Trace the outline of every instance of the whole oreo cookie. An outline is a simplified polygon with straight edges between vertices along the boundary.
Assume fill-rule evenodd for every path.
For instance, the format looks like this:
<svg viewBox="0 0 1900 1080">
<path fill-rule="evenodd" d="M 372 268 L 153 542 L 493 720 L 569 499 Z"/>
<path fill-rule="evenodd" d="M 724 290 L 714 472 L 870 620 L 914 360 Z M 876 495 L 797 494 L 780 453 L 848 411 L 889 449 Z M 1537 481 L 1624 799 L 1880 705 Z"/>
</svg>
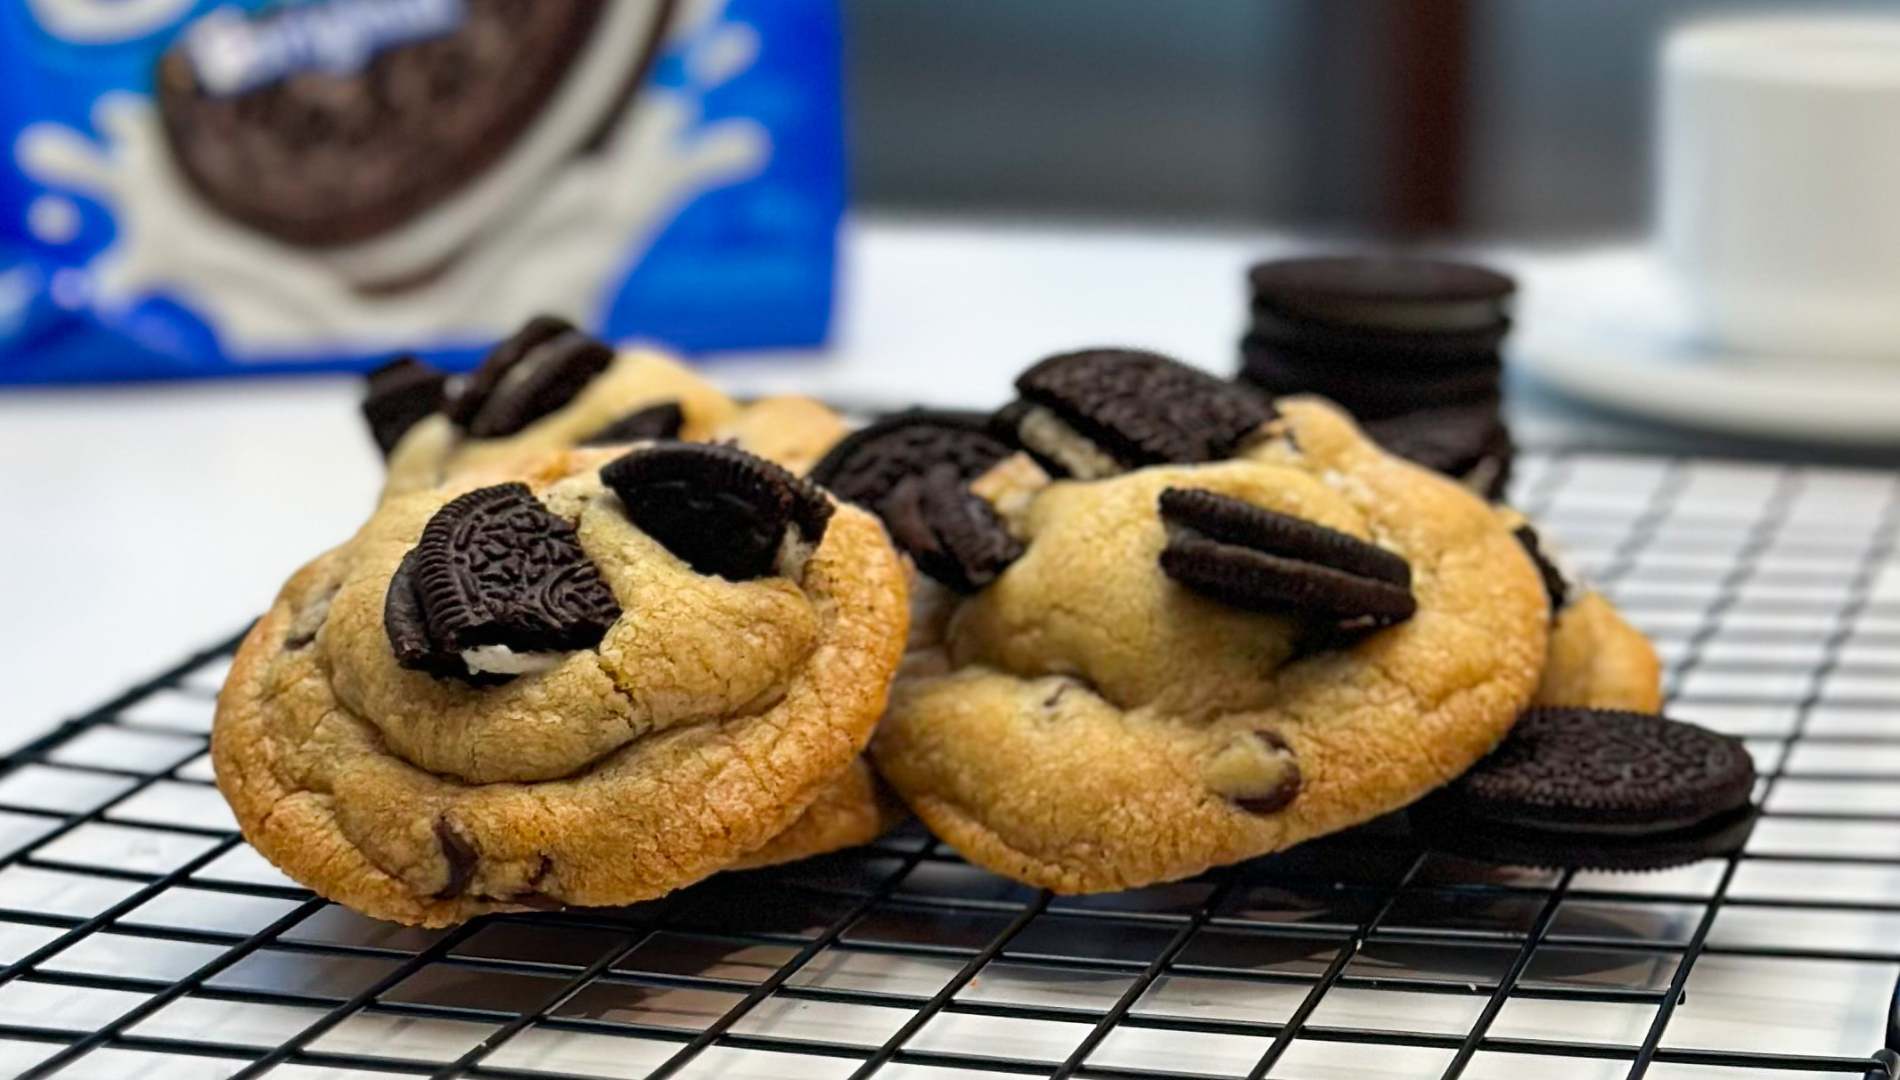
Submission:
<svg viewBox="0 0 1900 1080">
<path fill-rule="evenodd" d="M 911 555 L 919 570 L 958 592 L 970 595 L 989 585 L 1023 553 L 1023 546 L 1010 533 L 989 503 L 971 493 L 958 465 L 942 462 L 927 469 L 922 475 L 906 477 L 885 500 L 885 520 L 896 545 Z"/>
<path fill-rule="evenodd" d="M 631 452 L 601 468 L 601 480 L 619 496 L 630 521 L 700 573 L 741 581 L 770 575 L 781 568 L 780 557 L 790 532 L 798 544 L 818 545 L 835 508 L 821 490 L 779 466 L 731 446 L 684 443 L 663 443 Z"/>
<path fill-rule="evenodd" d="M 1148 465 L 1202 463 L 1231 457 L 1274 413 L 1271 403 L 1258 393 L 1152 352 L 1104 347 L 1051 356 L 1028 369 L 1015 381 L 1021 400 L 998 414 L 994 425 L 1057 474 L 1092 480 Z"/>
<path fill-rule="evenodd" d="M 1434 410 L 1496 402 L 1500 394 L 1502 365 L 1495 351 L 1459 365 L 1419 365 L 1392 367 L 1370 361 L 1373 352 L 1329 349 L 1250 335 L 1242 341 L 1240 379 L 1277 396 L 1309 392 L 1331 399 L 1361 419 L 1385 418 L 1423 410 Z"/>
<path fill-rule="evenodd" d="M 1508 304 L 1516 285 L 1508 276 L 1471 264 L 1388 255 L 1296 258 L 1263 263 L 1250 268 L 1249 279 L 1255 307 L 1309 322 L 1368 332 L 1422 335 L 1483 333 L 1508 324 Z"/>
<path fill-rule="evenodd" d="M 385 459 L 405 433 L 418 422 L 441 409 L 446 399 L 447 375 L 412 357 L 404 357 L 369 372 L 362 412 Z"/>
<path fill-rule="evenodd" d="M 1411 810 L 1415 833 L 1428 846 L 1466 857 L 1510 864 L 1614 870 L 1658 869 L 1732 853 L 1745 842 L 1756 815 L 1750 800 L 1755 774 L 1750 756 L 1738 740 L 1661 716 L 1575 708 L 1545 708 L 1526 712 L 1500 746 L 1464 775 Z"/>
<path fill-rule="evenodd" d="M 1315 618 L 1342 629 L 1366 629 L 1391 625 L 1409 619 L 1416 611 L 1409 564 L 1396 554 L 1336 530 L 1206 490 L 1169 488 L 1160 495 L 1159 510 L 1170 534 L 1159 563 L 1167 575 L 1190 590 L 1236 607 Z"/>
<path fill-rule="evenodd" d="M 489 353 L 448 408 L 449 418 L 474 438 L 497 438 L 514 434 L 571 401 L 612 362 L 612 350 L 557 317 L 539 315 Z"/>
<path fill-rule="evenodd" d="M 315 0 L 307 3 L 270 5 L 252 15 L 224 6 L 194 23 L 158 63 L 154 96 L 174 160 L 185 178 L 212 206 L 232 218 L 288 244 L 323 249 L 383 239 L 475 188 L 482 179 L 503 176 L 512 193 L 530 194 L 548 161 L 582 151 L 625 100 L 648 66 L 667 3 L 647 3 L 638 15 L 643 31 L 613 17 L 616 0 L 531 3 L 514 0 L 457 0 L 453 3 L 364 4 L 359 0 Z M 610 65 L 598 92 L 562 97 L 582 65 Z M 338 61 L 354 49 L 358 64 L 339 70 Z"/>
<path fill-rule="evenodd" d="M 883 418 L 845 436 L 810 471 L 810 479 L 826 488 L 840 500 L 865 506 L 882 515 L 884 501 L 901 482 L 939 465 L 951 465 L 961 481 L 981 474 L 1011 452 L 1009 447 L 986 432 L 988 418 L 982 414 L 914 408 Z"/>
<path fill-rule="evenodd" d="M 685 419 L 684 412 L 679 402 L 671 401 L 648 406 L 628 413 L 581 441 L 582 446 L 599 446 L 623 443 L 676 439 L 683 427 Z"/>
<path fill-rule="evenodd" d="M 443 677 L 506 676 L 522 672 L 521 655 L 575 650 L 596 645 L 621 612 L 609 588 L 581 548 L 573 527 L 547 509 L 525 484 L 509 483 L 470 491 L 438 509 L 393 577 L 385 597 L 384 624 L 399 665 Z"/>
</svg>

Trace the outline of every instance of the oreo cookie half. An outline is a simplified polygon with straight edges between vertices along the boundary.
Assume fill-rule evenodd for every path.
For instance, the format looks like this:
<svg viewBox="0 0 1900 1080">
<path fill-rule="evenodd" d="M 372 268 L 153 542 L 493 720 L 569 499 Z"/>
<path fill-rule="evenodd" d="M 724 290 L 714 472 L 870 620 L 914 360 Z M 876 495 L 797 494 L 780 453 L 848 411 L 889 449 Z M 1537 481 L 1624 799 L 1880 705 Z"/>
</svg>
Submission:
<svg viewBox="0 0 1900 1080">
<path fill-rule="evenodd" d="M 1259 393 L 1151 352 L 1105 347 L 1051 356 L 1029 368 L 1015 381 L 1021 400 L 996 415 L 995 428 L 1038 458 L 1053 474 L 1094 480 L 1149 465 L 1202 463 L 1231 457 L 1274 413 L 1271 403 Z"/>
<path fill-rule="evenodd" d="M 493 350 L 469 378 L 466 386 L 450 405 L 447 414 L 473 438 L 508 437 L 573 400 L 613 359 L 612 350 L 557 317 L 538 316 Z"/>
<path fill-rule="evenodd" d="M 1416 611 L 1409 564 L 1396 554 L 1336 530 L 1206 490 L 1168 488 L 1159 497 L 1160 514 L 1168 529 L 1168 541 L 1159 558 L 1162 571 L 1186 588 L 1234 607 L 1310 617 L 1342 630 L 1364 630 L 1392 625 L 1410 618 Z"/>
<path fill-rule="evenodd" d="M 624 443 L 676 439 L 684 425 L 684 412 L 677 400 L 653 405 L 630 412 L 581 441 L 581 445 L 590 447 Z"/>
<path fill-rule="evenodd" d="M 1527 711 L 1500 746 L 1463 776 L 1410 810 L 1414 833 L 1429 847 L 1484 861 L 1521 865 L 1617 870 L 1659 869 L 1732 853 L 1744 844 L 1757 814 L 1750 801 L 1755 775 L 1750 756 L 1738 740 L 1661 716 L 1576 708 L 1547 708 Z"/>
<path fill-rule="evenodd" d="M 884 516 L 883 503 L 901 482 L 942 464 L 951 466 L 961 481 L 980 475 L 1010 453 L 1010 447 L 987 433 L 988 419 L 984 414 L 921 409 L 911 409 L 880 419 L 844 437 L 810 470 L 810 478 L 841 500 L 862 505 Z"/>
<path fill-rule="evenodd" d="M 384 624 L 399 665 L 438 676 L 488 682 L 546 666 L 537 655 L 587 648 L 596 644 L 622 612 L 607 585 L 581 548 L 573 527 L 547 509 L 525 484 L 511 483 L 478 489 L 454 499 L 436 512 L 392 579 L 385 598 Z"/>
<path fill-rule="evenodd" d="M 972 594 L 989 585 L 1023 554 L 1023 546 L 1008 531 L 991 504 L 971 493 L 957 464 L 945 462 L 929 467 L 922 475 L 905 477 L 885 499 L 885 520 L 894 541 L 912 557 L 919 570 L 961 594 Z"/>
<path fill-rule="evenodd" d="M 446 399 L 447 375 L 414 357 L 403 357 L 368 373 L 366 393 L 361 408 L 373 436 L 384 457 L 388 457 L 403 435 L 418 422 L 441 409 Z"/>
<path fill-rule="evenodd" d="M 822 490 L 777 465 L 731 446 L 668 442 L 633 451 L 601 468 L 601 480 L 619 496 L 629 520 L 700 573 L 742 582 L 783 571 L 781 557 L 788 540 L 813 548 L 821 541 L 834 508 Z"/>
</svg>

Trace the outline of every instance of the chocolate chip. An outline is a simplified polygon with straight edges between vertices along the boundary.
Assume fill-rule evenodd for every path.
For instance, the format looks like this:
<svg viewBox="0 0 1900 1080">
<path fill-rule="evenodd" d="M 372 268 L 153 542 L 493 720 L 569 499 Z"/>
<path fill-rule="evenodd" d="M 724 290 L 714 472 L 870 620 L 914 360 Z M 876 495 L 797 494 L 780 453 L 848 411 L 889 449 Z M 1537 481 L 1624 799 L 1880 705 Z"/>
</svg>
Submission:
<svg viewBox="0 0 1900 1080">
<path fill-rule="evenodd" d="M 436 899 L 453 899 L 462 895 L 466 890 L 478 865 L 478 855 L 470 842 L 444 817 L 438 817 L 434 827 L 434 833 L 447 866 L 447 881 L 443 889 L 435 894 Z"/>
<path fill-rule="evenodd" d="M 598 446 L 625 443 L 676 439 L 684 425 L 684 413 L 679 402 L 669 401 L 645 407 L 626 414 L 581 441 L 582 446 Z"/>
<path fill-rule="evenodd" d="M 800 542 L 815 545 L 821 541 L 834 508 L 822 490 L 779 466 L 731 446 L 684 443 L 663 443 L 631 452 L 601 468 L 601 480 L 619 496 L 630 521 L 700 573 L 741 581 L 773 574 L 788 530 L 795 530 Z"/>
<path fill-rule="evenodd" d="M 1553 613 L 1565 606 L 1569 601 L 1572 587 L 1552 560 L 1545 554 L 1540 536 L 1534 527 L 1527 522 L 1514 529 L 1513 534 L 1537 568 L 1544 585 Z"/>
<path fill-rule="evenodd" d="M 1159 498 L 1160 512 L 1170 535 L 1159 561 L 1164 572 L 1188 589 L 1230 605 L 1252 610 L 1303 615 L 1344 628 L 1367 629 L 1402 622 L 1416 612 L 1409 564 L 1396 554 L 1336 530 L 1209 491 L 1169 487 Z"/>
<path fill-rule="evenodd" d="M 446 504 L 427 522 L 420 540 L 394 573 L 385 600 L 384 625 L 401 667 L 481 682 L 495 672 L 475 672 L 463 654 L 469 650 L 498 645 L 514 653 L 574 650 L 594 646 L 621 613 L 617 601 L 579 544 L 573 527 L 547 510 L 524 484 L 512 483 L 474 490 Z"/>
<path fill-rule="evenodd" d="M 400 440 L 416 423 L 441 409 L 445 400 L 447 375 L 414 357 L 404 357 L 376 369 L 367 375 L 367 389 L 361 408 L 372 434 L 385 459 Z"/>
<path fill-rule="evenodd" d="M 894 541 L 913 558 L 919 570 L 956 591 L 969 595 L 993 583 L 1023 552 L 1023 546 L 1007 530 L 1001 518 L 986 501 L 972 494 L 954 463 L 934 465 L 922 475 L 905 478 L 886 499 L 888 525 Z"/>
<path fill-rule="evenodd" d="M 1095 349 L 1050 356 L 1018 377 L 1015 385 L 1025 403 L 1006 409 L 1016 442 L 1061 474 L 1090 479 L 1148 465 L 1202 463 L 1230 457 L 1275 414 L 1268 399 L 1253 389 L 1218 378 L 1155 353 L 1124 349 Z"/>
<path fill-rule="evenodd" d="M 1261 729 L 1249 733 L 1216 759 L 1210 779 L 1235 806 L 1250 813 L 1262 815 L 1277 813 L 1293 803 L 1302 789 L 1303 776 L 1296 757 L 1288 744 L 1274 731 Z"/>
<path fill-rule="evenodd" d="M 900 482 L 938 464 L 952 465 L 961 479 L 975 478 L 1010 453 L 1009 447 L 986 432 L 988 420 L 983 414 L 915 409 L 881 419 L 844 437 L 811 469 L 810 478 L 844 501 L 856 503 L 883 515 L 885 501 Z"/>
</svg>

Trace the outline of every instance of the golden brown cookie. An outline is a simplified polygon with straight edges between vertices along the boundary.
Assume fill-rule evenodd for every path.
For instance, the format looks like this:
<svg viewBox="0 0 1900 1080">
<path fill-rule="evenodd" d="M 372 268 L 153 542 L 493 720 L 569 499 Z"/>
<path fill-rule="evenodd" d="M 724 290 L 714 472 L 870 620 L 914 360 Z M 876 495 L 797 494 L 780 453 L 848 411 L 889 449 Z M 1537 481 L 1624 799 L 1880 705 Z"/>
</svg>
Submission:
<svg viewBox="0 0 1900 1080">
<path fill-rule="evenodd" d="M 1279 849 L 1398 809 L 1461 773 L 1496 745 L 1531 698 L 1544 662 L 1549 605 L 1539 575 L 1510 532 L 1484 503 L 1454 483 L 1381 452 L 1339 410 L 1313 398 L 1277 401 L 1280 417 L 1234 461 L 1141 468 L 1102 480 L 1048 482 L 1019 455 L 972 484 L 1025 547 L 996 583 L 963 600 L 935 593 L 942 630 L 918 635 L 873 746 L 873 760 L 915 813 L 974 863 L 1064 893 L 1103 891 L 1168 880 Z M 1162 570 L 1161 553 L 1185 539 L 1157 510 L 1164 490 L 1196 489 L 1321 527 L 1325 544 L 1347 549 L 1367 542 L 1407 563 L 1417 612 L 1398 625 L 1353 637 L 1334 624 L 1323 637 L 1293 614 L 1249 609 L 1191 590 Z M 1309 562 L 1288 571 L 1282 553 L 1248 565 L 1260 572 L 1317 574 Z M 1209 517 L 1188 541 L 1233 539 Z"/>
<path fill-rule="evenodd" d="M 1532 704 L 1539 706 L 1567 706 L 1641 713 L 1660 713 L 1662 706 L 1661 663 L 1652 645 L 1642 633 L 1628 623 L 1601 594 L 1586 591 L 1558 612 L 1553 623 L 1546 666 Z"/>
<path fill-rule="evenodd" d="M 388 498 L 353 539 L 298 572 L 243 644 L 219 701 L 211 748 L 219 784 L 252 845 L 288 873 L 321 894 L 380 918 L 439 927 L 492 911 L 534 906 L 619 904 L 660 895 L 745 859 L 773 860 L 867 836 L 880 822 L 873 792 L 854 764 L 877 719 L 900 654 L 907 619 L 904 572 L 876 520 L 851 507 L 834 508 L 815 547 L 787 537 L 769 573 L 738 581 L 697 573 L 682 556 L 632 523 L 626 503 L 602 483 L 601 468 L 629 451 L 623 448 L 554 453 L 515 473 L 536 505 L 494 525 L 504 536 L 439 525 L 455 500 L 493 478 L 484 476 Z M 403 628 L 391 583 L 412 553 L 435 544 L 485 558 L 541 558 L 571 541 L 618 611 L 592 647 L 511 651 L 506 639 L 423 661 L 399 661 L 389 627 Z M 425 559 L 421 586 L 440 612 L 442 579 Z M 562 536 L 534 534 L 543 511 L 566 525 Z M 554 596 L 580 580 L 565 571 L 548 579 Z M 507 607 L 478 591 L 474 607 Z"/>
</svg>

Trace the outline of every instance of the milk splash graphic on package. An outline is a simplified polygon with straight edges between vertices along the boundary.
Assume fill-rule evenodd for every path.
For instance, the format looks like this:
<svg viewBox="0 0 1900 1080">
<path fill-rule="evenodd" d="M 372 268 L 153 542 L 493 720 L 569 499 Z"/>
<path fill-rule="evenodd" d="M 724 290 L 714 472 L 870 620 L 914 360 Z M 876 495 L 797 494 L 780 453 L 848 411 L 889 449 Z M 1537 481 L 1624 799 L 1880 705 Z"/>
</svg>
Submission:
<svg viewBox="0 0 1900 1080">
<path fill-rule="evenodd" d="M 104 146 L 63 125 L 28 128 L 15 151 L 24 170 L 50 187 L 71 187 L 115 208 L 120 238 L 91 263 L 95 304 L 112 307 L 164 290 L 206 313 L 235 353 L 253 355 L 281 353 L 319 334 L 355 351 L 388 348 L 437 333 L 446 320 L 474 339 L 501 337 L 539 311 L 581 319 L 599 299 L 594 293 L 615 267 L 637 256 L 628 246 L 650 236 L 684 202 L 705 189 L 743 177 L 761 165 L 771 151 L 764 131 L 746 119 L 699 124 L 694 97 L 745 70 L 757 48 L 747 27 L 725 23 L 714 0 L 682 20 L 673 33 L 685 41 L 692 84 L 681 90 L 652 89 L 595 155 L 554 175 L 551 186 L 518 216 L 504 221 L 449 271 L 410 290 L 370 294 L 355 289 L 320 256 L 279 243 L 223 218 L 190 188 L 174 166 L 153 104 L 127 94 L 104 97 L 93 116 Z"/>
<path fill-rule="evenodd" d="M 451 108 L 461 131 L 488 114 L 416 98 L 417 81 L 491 36 L 497 11 L 524 11 L 488 0 L 232 0 L 206 11 L 182 0 L 32 0 L 0 17 L 0 148 L 0 207 L 14 208 L 0 236 L 0 382 L 369 364 L 397 349 L 459 362 L 537 313 L 562 314 L 608 338 L 655 337 L 693 350 L 817 343 L 827 325 L 841 185 L 834 0 L 597 0 L 572 53 L 522 53 L 543 65 L 554 54 L 565 72 L 500 150 L 455 185 L 378 226 L 326 243 L 258 226 L 203 179 L 203 153 L 227 154 L 220 129 L 194 119 L 186 130 L 153 85 L 163 57 L 184 57 L 207 110 L 236 108 L 242 124 L 300 122 L 301 100 L 338 110 L 407 86 L 407 122 L 434 137 L 435 108 Z M 44 103 L 18 91 L 77 72 L 70 86 Z M 475 70 L 478 79 L 506 78 L 517 44 Z M 354 177 L 335 165 L 349 150 L 327 150 L 325 177 Z M 635 93 L 629 72 L 648 72 Z"/>
</svg>

